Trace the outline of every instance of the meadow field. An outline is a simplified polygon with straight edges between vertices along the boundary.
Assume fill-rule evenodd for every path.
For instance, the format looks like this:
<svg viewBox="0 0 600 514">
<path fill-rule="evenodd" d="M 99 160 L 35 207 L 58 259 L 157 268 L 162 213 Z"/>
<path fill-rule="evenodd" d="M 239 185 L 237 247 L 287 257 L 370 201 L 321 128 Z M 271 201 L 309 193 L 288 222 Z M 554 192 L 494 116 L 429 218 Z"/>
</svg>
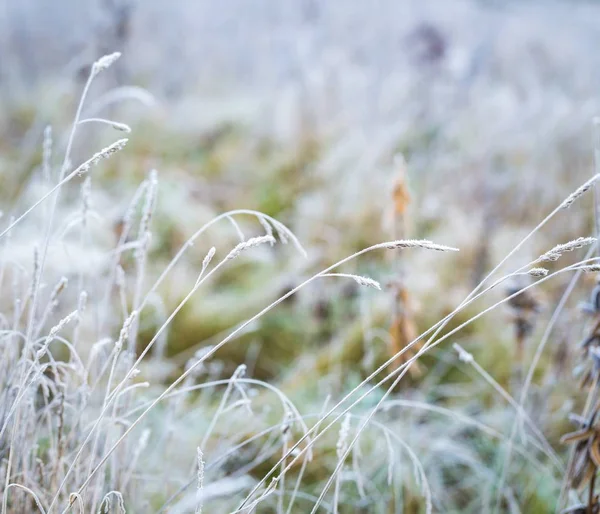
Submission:
<svg viewBox="0 0 600 514">
<path fill-rule="evenodd" d="M 592 1 L 516 2 L 461 0 L 289 0 L 165 1 L 103 0 L 0 0 L 0 514 L 132 513 L 289 514 L 552 513 L 599 514 L 600 420 L 600 55 L 600 4 Z"/>
</svg>

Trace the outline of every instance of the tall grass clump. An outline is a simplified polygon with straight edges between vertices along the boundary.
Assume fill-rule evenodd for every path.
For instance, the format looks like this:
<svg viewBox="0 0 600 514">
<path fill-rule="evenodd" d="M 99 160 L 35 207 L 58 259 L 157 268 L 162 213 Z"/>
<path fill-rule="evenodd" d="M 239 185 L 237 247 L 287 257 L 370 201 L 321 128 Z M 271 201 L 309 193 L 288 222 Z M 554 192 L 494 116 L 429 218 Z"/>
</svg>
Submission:
<svg viewBox="0 0 600 514">
<path fill-rule="evenodd" d="M 1 513 L 136 512 L 294 513 L 299 512 L 509 512 L 524 504 L 533 513 L 555 508 L 562 502 L 561 492 L 588 489 L 582 509 L 598 512 L 595 478 L 600 461 L 597 421 L 600 354 L 597 293 L 586 308 L 595 318 L 582 348 L 584 362 L 582 387 L 588 394 L 581 416 L 574 417 L 578 430 L 562 438 L 575 446 L 568 462 L 540 417 L 527 404 L 539 360 L 577 277 L 599 272 L 595 237 L 578 237 L 557 245 L 509 272 L 504 269 L 557 215 L 563 215 L 597 184 L 598 174 L 571 193 L 517 244 L 459 303 L 419 335 L 405 282 L 411 273 L 411 253 L 435 252 L 438 263 L 426 272 L 434 275 L 445 266 L 456 266 L 454 247 L 408 236 L 408 198 L 404 160 L 394 190 L 394 239 L 363 248 L 317 272 L 306 273 L 276 299 L 255 307 L 249 317 L 201 346 L 181 367 L 169 365 L 170 329 L 190 305 L 236 265 L 256 254 L 269 262 L 278 246 L 289 243 L 303 259 L 308 255 L 293 232 L 273 217 L 247 208 L 225 212 L 200 225 L 159 267 L 156 263 L 160 238 L 161 170 L 150 169 L 124 209 L 112 246 L 103 231 L 103 212 L 97 211 L 95 170 L 108 164 L 118 169 L 129 140 L 117 137 L 77 165 L 82 127 L 93 124 L 103 131 L 136 137 L 135 127 L 102 115 L 102 98 L 89 106 L 95 78 L 109 71 L 121 54 L 112 53 L 93 63 L 64 144 L 50 126 L 44 131 L 38 175 L 43 189 L 32 203 L 4 217 L 0 235 L 0 453 Z M 393 251 L 394 305 L 383 332 L 389 345 L 380 355 L 369 349 L 368 367 L 348 366 L 342 391 L 324 387 L 312 349 L 305 350 L 296 372 L 310 376 L 305 389 L 286 386 L 286 381 L 254 379 L 250 357 L 229 369 L 220 359 L 224 348 L 244 344 L 243 338 L 294 295 L 310 291 L 321 279 L 350 280 L 369 301 L 382 290 L 381 281 L 345 267 Z M 456 340 L 466 332 L 493 339 L 485 324 L 502 306 L 511 309 L 517 349 L 511 354 L 510 387 Z M 532 298 L 533 291 L 566 277 L 571 281 L 543 335 L 536 333 L 543 313 Z M 163 297 L 180 264 L 201 254 L 185 293 L 169 309 Z M 447 386 L 487 406 L 437 401 Z M 234 231 L 239 240 L 211 239 L 216 228 Z M 413 390 L 397 388 L 409 372 Z M 474 384 L 456 379 L 456 369 L 467 374 Z M 582 249 L 589 250 L 585 258 L 566 259 Z M 454 361 L 451 347 L 459 354 L 459 365 Z M 242 278 L 254 269 L 241 267 Z M 528 368 L 529 352 L 536 348 Z M 495 296 L 500 288 L 509 295 Z"/>
</svg>

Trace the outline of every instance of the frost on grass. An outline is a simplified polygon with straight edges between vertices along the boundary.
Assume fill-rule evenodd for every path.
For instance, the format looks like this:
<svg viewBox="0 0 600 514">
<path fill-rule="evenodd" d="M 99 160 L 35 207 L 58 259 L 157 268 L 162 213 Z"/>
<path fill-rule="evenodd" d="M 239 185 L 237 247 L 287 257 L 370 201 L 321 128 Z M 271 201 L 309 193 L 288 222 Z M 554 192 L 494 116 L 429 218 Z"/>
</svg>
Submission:
<svg viewBox="0 0 600 514">
<path fill-rule="evenodd" d="M 595 273 L 600 272 L 600 264 L 593 264 L 591 265 L 585 265 L 580 267 L 579 269 L 580 269 L 585 273 Z"/>
<path fill-rule="evenodd" d="M 363 276 L 359 275 L 342 273 L 327 273 L 320 276 L 327 277 L 342 277 L 349 278 L 353 280 L 358 284 L 362 286 L 373 288 L 381 291 L 381 284 L 375 280 L 368 277 Z"/>
<path fill-rule="evenodd" d="M 129 139 L 121 139 L 106 147 L 95 154 L 89 159 L 79 166 L 73 173 L 78 175 L 82 175 L 88 172 L 93 166 L 97 165 L 100 161 L 108 158 L 117 152 L 123 149 L 127 143 Z"/>
<path fill-rule="evenodd" d="M 447 246 L 434 243 L 428 240 L 398 240 L 385 243 L 385 247 L 389 249 L 419 248 L 428 249 L 438 251 L 451 251 L 455 252 L 460 250 L 459 249 L 452 247 Z"/>
<path fill-rule="evenodd" d="M 597 182 L 600 177 L 600 174 L 596 174 L 589 180 L 581 186 L 571 194 L 564 200 L 560 206 L 561 209 L 566 209 L 570 207 L 575 201 L 585 193 Z"/>
<path fill-rule="evenodd" d="M 531 268 L 527 273 L 532 276 L 535 277 L 544 277 L 548 275 L 549 271 L 548 269 L 540 267 L 534 267 L 536 268 Z"/>
<path fill-rule="evenodd" d="M 92 67 L 92 75 L 94 76 L 103 71 L 107 69 L 118 60 L 121 56 L 121 52 L 116 52 L 109 54 L 102 57 L 95 62 Z"/>
<path fill-rule="evenodd" d="M 563 244 L 557 245 L 550 250 L 539 257 L 536 262 L 543 262 L 556 261 L 565 253 L 588 246 L 596 242 L 596 238 L 592 237 L 580 237 L 576 239 Z"/>
<path fill-rule="evenodd" d="M 264 244 L 275 244 L 275 238 L 269 235 L 260 236 L 254 237 L 240 243 L 227 255 L 226 260 L 230 260 L 234 259 L 239 256 L 242 252 L 247 250 L 251 248 L 257 247 Z"/>
</svg>

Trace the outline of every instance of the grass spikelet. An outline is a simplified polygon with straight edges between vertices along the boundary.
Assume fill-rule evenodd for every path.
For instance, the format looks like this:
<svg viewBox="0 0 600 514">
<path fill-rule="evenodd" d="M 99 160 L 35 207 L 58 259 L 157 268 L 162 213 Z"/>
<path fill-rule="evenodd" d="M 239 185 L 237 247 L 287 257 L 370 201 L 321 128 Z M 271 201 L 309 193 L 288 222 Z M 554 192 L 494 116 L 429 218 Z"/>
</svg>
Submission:
<svg viewBox="0 0 600 514">
<path fill-rule="evenodd" d="M 138 234 L 138 238 L 142 239 L 146 234 L 149 229 L 152 215 L 154 210 L 156 199 L 158 183 L 157 173 L 156 170 L 151 170 L 149 174 L 149 185 L 144 204 L 140 221 Z"/>
<path fill-rule="evenodd" d="M 40 259 L 39 250 L 36 245 L 33 250 L 33 263 L 32 278 L 30 286 L 29 297 L 33 297 L 34 293 L 37 289 L 39 284 L 40 278 Z"/>
<path fill-rule="evenodd" d="M 59 332 L 69 323 L 73 320 L 79 311 L 75 310 L 69 314 L 65 317 L 56 325 L 50 330 L 48 338 L 52 338 Z"/>
<path fill-rule="evenodd" d="M 343 419 L 340 429 L 338 438 L 336 446 L 336 450 L 338 458 L 342 458 L 344 454 L 347 449 L 347 442 L 350 430 L 350 424 L 351 416 L 350 414 L 346 414 Z"/>
<path fill-rule="evenodd" d="M 121 52 L 113 52 L 115 53 L 108 54 L 102 57 L 95 62 L 92 67 L 92 75 L 94 76 L 107 69 L 115 63 L 121 56 Z"/>
<path fill-rule="evenodd" d="M 80 176 L 88 172 L 93 166 L 97 165 L 100 161 L 108 158 L 117 152 L 123 149 L 127 143 L 129 139 L 120 139 L 96 153 L 89 159 L 79 166 L 71 175 L 78 175 Z"/>
<path fill-rule="evenodd" d="M 133 310 L 125 321 L 120 332 L 119 337 L 115 343 L 115 347 L 118 352 L 123 347 L 123 343 L 127 341 L 129 336 L 129 331 L 134 321 L 137 317 L 137 311 Z"/>
<path fill-rule="evenodd" d="M 74 310 L 69 314 L 65 317 L 59 321 L 59 323 L 52 327 L 41 349 L 37 351 L 36 356 L 37 360 L 41 359 L 46 352 L 50 343 L 51 343 L 59 332 L 67 325 L 78 315 L 78 311 Z"/>
<path fill-rule="evenodd" d="M 204 483 L 204 474 L 205 466 L 202 449 L 199 447 L 197 447 L 197 464 L 198 468 L 197 475 L 197 503 L 196 507 L 195 514 L 202 514 L 203 503 L 202 499 Z"/>
<path fill-rule="evenodd" d="M 342 277 L 349 278 L 353 280 L 358 284 L 362 286 L 369 287 L 379 290 L 381 290 L 381 284 L 375 280 L 368 277 L 363 276 L 359 275 L 342 273 L 329 273 L 321 275 L 323 277 Z"/>
<path fill-rule="evenodd" d="M 205 271 L 208 266 L 210 263 L 216 252 L 216 248 L 212 247 L 207 254 L 203 260 L 202 265 L 202 271 Z"/>
<path fill-rule="evenodd" d="M 536 262 L 541 262 L 556 261 L 565 253 L 573 251 L 592 244 L 596 242 L 596 238 L 592 237 L 581 237 L 563 244 L 556 245 L 556 246 L 538 258 Z"/>
<path fill-rule="evenodd" d="M 570 207 L 575 201 L 585 193 L 597 182 L 600 177 L 600 174 L 596 174 L 589 180 L 572 193 L 564 200 L 560 206 L 561 209 L 566 209 Z"/>
<path fill-rule="evenodd" d="M 260 236 L 254 237 L 240 243 L 227 255 L 226 260 L 231 260 L 239 256 L 242 252 L 255 247 L 259 246 L 263 244 L 273 244 L 275 241 L 274 237 L 269 235 Z"/>
<path fill-rule="evenodd" d="M 206 270 L 213 258 L 216 252 L 216 251 L 215 247 L 212 247 L 204 258 L 202 264 L 201 272 L 200 273 L 196 281 L 196 285 L 198 285 L 202 278 Z"/>
<path fill-rule="evenodd" d="M 381 288 L 380 284 L 376 281 L 370 278 L 362 276 L 355 275 L 352 277 L 359 285 L 374 288 L 380 290 L 381 290 Z"/>
<path fill-rule="evenodd" d="M 459 249 L 452 247 L 437 244 L 432 242 L 428 240 L 399 240 L 390 242 L 384 244 L 387 249 L 421 248 L 428 249 L 438 251 L 451 251 L 455 252 L 459 251 Z"/>
<path fill-rule="evenodd" d="M 344 459 L 348 446 L 348 439 L 350 431 L 351 414 L 347 413 L 344 417 L 341 424 L 337 442 L 336 445 L 336 454 L 339 460 Z M 341 483 L 341 473 L 337 473 L 334 490 L 333 510 L 334 514 L 338 513 L 339 498 Z"/>
<path fill-rule="evenodd" d="M 593 264 L 591 265 L 585 265 L 580 267 L 579 269 L 580 269 L 585 273 L 593 273 L 600 272 L 600 264 Z"/>
<path fill-rule="evenodd" d="M 539 267 L 534 267 L 536 268 L 532 268 L 526 273 L 532 276 L 537 278 L 541 277 L 544 277 L 548 275 L 549 271 L 548 269 Z"/>
</svg>

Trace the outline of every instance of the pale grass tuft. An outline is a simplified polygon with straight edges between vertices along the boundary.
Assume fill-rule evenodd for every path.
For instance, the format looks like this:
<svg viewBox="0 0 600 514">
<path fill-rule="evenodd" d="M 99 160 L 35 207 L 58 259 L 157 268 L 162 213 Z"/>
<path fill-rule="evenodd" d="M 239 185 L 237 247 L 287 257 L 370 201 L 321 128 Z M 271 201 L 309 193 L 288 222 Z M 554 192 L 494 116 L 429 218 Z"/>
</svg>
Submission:
<svg viewBox="0 0 600 514">
<path fill-rule="evenodd" d="M 548 269 L 540 267 L 535 267 L 537 268 L 532 268 L 526 273 L 534 277 L 544 277 L 548 275 L 549 271 Z"/>
<path fill-rule="evenodd" d="M 385 247 L 389 249 L 416 248 L 421 248 L 433 250 L 438 251 L 459 251 L 459 249 L 452 247 L 437 244 L 432 242 L 428 240 L 399 240 L 385 243 Z"/>
<path fill-rule="evenodd" d="M 210 263 L 214 256 L 216 252 L 216 248 L 215 247 L 211 247 L 211 248 L 203 260 L 202 265 L 202 271 L 204 272 Z"/>
<path fill-rule="evenodd" d="M 111 121 L 110 123 L 111 127 L 117 130 L 123 132 L 128 133 L 132 132 L 130 126 L 126 124 L 121 122 Z"/>
<path fill-rule="evenodd" d="M 327 274 L 322 274 L 321 277 L 341 277 L 350 278 L 360 285 L 362 286 L 369 287 L 379 290 L 381 290 L 381 286 L 380 283 L 368 277 L 353 274 L 339 273 L 329 273 Z"/>
<path fill-rule="evenodd" d="M 33 297 L 36 290 L 39 284 L 40 276 L 39 278 L 40 272 L 40 261 L 39 250 L 36 244 L 33 249 L 33 267 L 31 284 L 29 294 L 30 297 Z"/>
<path fill-rule="evenodd" d="M 216 252 L 216 248 L 215 247 L 211 247 L 211 248 L 204 259 L 202 265 L 203 269 L 207 267 L 214 256 Z"/>
<path fill-rule="evenodd" d="M 362 276 L 355 275 L 354 277 L 353 275 L 354 280 L 360 285 L 362 286 L 371 287 L 376 289 L 381 290 L 381 288 L 380 284 L 376 281 L 370 278 Z"/>
<path fill-rule="evenodd" d="M 348 439 L 350 431 L 350 425 L 351 415 L 348 411 L 345 415 L 342 421 L 336 445 L 336 453 L 339 462 L 338 465 L 342 466 L 346 456 L 348 448 Z M 333 502 L 333 510 L 334 514 L 338 514 L 338 510 L 341 482 L 341 473 L 337 473 L 335 477 L 335 484 Z"/>
<path fill-rule="evenodd" d="M 115 350 L 120 351 L 124 342 L 128 339 L 129 335 L 129 331 L 133 322 L 137 316 L 138 312 L 134 309 L 125 321 L 123 325 L 118 339 L 115 343 Z"/>
<path fill-rule="evenodd" d="M 589 265 L 581 266 L 579 269 L 585 273 L 593 273 L 600 272 L 600 264 L 591 264 L 593 265 Z"/>
<path fill-rule="evenodd" d="M 589 180 L 572 193 L 564 200 L 560 206 L 561 209 L 566 209 L 570 207 L 575 201 L 592 187 L 600 177 L 600 174 L 596 174 Z"/>
<path fill-rule="evenodd" d="M 557 245 L 553 248 L 538 258 L 536 262 L 540 262 L 557 261 L 564 253 L 573 251 L 592 244 L 596 242 L 596 238 L 592 237 L 579 237 L 579 238 L 566 243 Z"/>
<path fill-rule="evenodd" d="M 215 247 L 211 247 L 211 248 L 203 260 L 201 270 L 196 281 L 195 286 L 198 286 L 208 266 L 212 260 L 216 252 L 216 251 Z"/>
<path fill-rule="evenodd" d="M 340 428 L 336 449 L 338 458 L 342 458 L 348 447 L 348 438 L 350 430 L 350 424 L 351 416 L 348 412 L 344 417 Z"/>
<path fill-rule="evenodd" d="M 275 244 L 275 237 L 268 235 L 250 238 L 246 241 L 240 243 L 227 255 L 226 260 L 230 260 L 236 258 L 242 252 L 248 249 L 259 246 L 263 244 Z"/>
<path fill-rule="evenodd" d="M 202 509 L 203 507 L 202 502 L 202 498 L 204 483 L 204 474 L 205 466 L 202 449 L 199 447 L 197 447 L 197 464 L 198 468 L 197 475 L 197 491 L 198 497 L 196 509 L 195 514 L 202 514 Z"/>
<path fill-rule="evenodd" d="M 58 324 L 52 327 L 42 347 L 36 354 L 36 358 L 39 360 L 46 352 L 50 343 L 51 343 L 59 332 L 67 325 L 78 315 L 78 311 L 74 310 L 64 318 L 60 320 Z"/>
<path fill-rule="evenodd" d="M 138 232 L 138 239 L 143 240 L 146 245 L 149 240 L 149 231 L 150 223 L 155 206 L 158 186 L 158 176 L 157 171 L 153 169 L 150 171 L 148 181 L 149 185 L 146 196 L 141 216 Z M 138 249 L 137 259 L 141 258 L 140 252 L 142 251 L 144 244 L 142 248 Z"/>
<path fill-rule="evenodd" d="M 102 57 L 95 62 L 92 67 L 92 75 L 94 76 L 103 71 L 107 69 L 122 56 L 120 52 L 115 52 L 110 54 L 109 54 Z"/>
<path fill-rule="evenodd" d="M 121 139 L 112 144 L 93 155 L 90 159 L 86 161 L 77 168 L 73 173 L 80 176 L 88 172 L 91 168 L 97 164 L 102 160 L 107 159 L 115 153 L 123 149 L 129 140 L 125 138 L 126 139 Z"/>
</svg>

